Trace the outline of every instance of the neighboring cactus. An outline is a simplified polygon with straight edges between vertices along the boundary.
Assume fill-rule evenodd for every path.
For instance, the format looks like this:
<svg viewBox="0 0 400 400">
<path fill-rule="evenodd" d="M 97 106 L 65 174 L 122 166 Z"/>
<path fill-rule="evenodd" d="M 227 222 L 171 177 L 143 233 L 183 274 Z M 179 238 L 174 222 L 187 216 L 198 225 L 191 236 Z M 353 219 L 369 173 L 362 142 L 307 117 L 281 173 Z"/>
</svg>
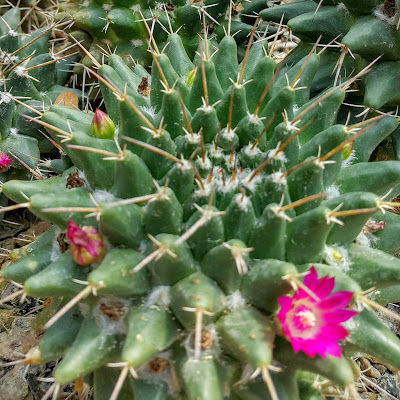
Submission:
<svg viewBox="0 0 400 400">
<path fill-rule="evenodd" d="M 322 7 L 318 7 L 318 1 L 306 0 L 297 0 L 288 4 L 280 5 L 263 10 L 260 14 L 263 19 L 278 22 L 282 19 L 295 34 L 304 41 L 293 54 L 294 59 L 308 53 L 310 47 L 309 42 L 314 42 L 321 35 L 324 44 L 334 40 L 337 48 L 326 52 L 324 72 L 312 83 L 316 89 L 323 87 L 338 81 L 338 75 L 347 76 L 368 62 L 379 59 L 365 79 L 364 85 L 360 85 L 364 92 L 364 104 L 373 109 L 380 109 L 385 106 L 394 107 L 400 105 L 397 91 L 393 87 L 393 82 L 396 82 L 400 69 L 400 37 L 398 26 L 400 19 L 399 6 L 395 0 L 379 0 L 363 1 L 359 0 L 333 1 L 323 1 Z"/>
<path fill-rule="evenodd" d="M 398 126 L 396 118 L 383 115 L 353 126 L 336 125 L 336 117 L 351 81 L 326 91 L 309 101 L 310 84 L 318 68 L 319 58 L 313 51 L 286 72 L 286 77 L 275 79 L 275 63 L 267 54 L 265 41 L 251 46 L 238 66 L 236 42 L 229 35 L 223 38 L 215 55 L 211 57 L 208 44 L 203 42 L 198 56 L 190 60 L 178 35 L 170 34 L 165 52 L 153 52 L 152 76 L 142 69 L 130 70 L 118 55 L 109 56 L 109 63 L 90 73 L 99 79 L 108 114 L 115 125 L 114 140 L 92 137 L 105 129 L 111 138 L 110 121 L 103 115 L 93 124 L 93 114 L 54 104 L 38 121 L 76 165 L 59 177 L 35 181 L 8 181 L 1 191 L 16 204 L 1 211 L 25 207 L 39 217 L 55 225 L 27 247 L 11 252 L 13 262 L 1 271 L 2 277 L 22 284 L 24 288 L 2 302 L 23 293 L 33 296 L 52 297 L 45 334 L 20 363 L 37 364 L 60 358 L 51 391 L 56 398 L 60 385 L 85 377 L 92 378 L 95 400 L 120 398 L 213 400 L 232 399 L 309 399 L 337 393 L 336 388 L 345 388 L 357 399 L 351 355 L 366 354 L 400 369 L 400 340 L 364 304 L 378 306 L 362 294 L 373 287 L 379 302 L 400 300 L 392 288 L 400 284 L 400 261 L 392 256 L 399 248 L 377 239 L 370 248 L 363 231 L 375 213 L 397 205 L 382 199 L 392 189 L 392 197 L 399 193 L 400 161 L 366 163 L 378 143 Z M 391 213 L 382 232 L 397 235 L 400 228 L 399 216 Z M 353 143 L 360 155 L 345 165 L 342 150 Z M 333 385 L 312 385 L 317 374 L 329 379 Z M 358 315 L 345 309 L 350 301 L 358 304 Z M 121 375 L 106 366 L 122 368 Z"/>
<path fill-rule="evenodd" d="M 400 15 L 400 3 L 396 0 L 347 0 L 343 1 L 329 0 L 324 0 L 321 7 L 316 3 L 320 1 L 304 0 L 297 0 L 290 3 L 270 7 L 260 12 L 260 16 L 266 21 L 273 21 L 277 23 L 282 21 L 303 41 L 285 61 L 289 65 L 307 54 L 313 43 L 322 35 L 321 43 L 329 43 L 330 47 L 324 49 L 321 59 L 321 66 L 311 85 L 311 90 L 316 91 L 338 83 L 360 70 L 369 62 L 376 61 L 370 73 L 353 87 L 358 90 L 347 97 L 346 101 L 350 106 L 343 107 L 341 120 L 346 120 L 348 111 L 352 111 L 352 123 L 356 114 L 363 116 L 371 110 L 379 110 L 379 112 L 396 112 L 400 103 L 399 91 L 397 85 L 400 75 L 400 35 L 399 31 Z M 395 159 L 400 160 L 400 128 L 391 135 L 394 154 Z"/>
<path fill-rule="evenodd" d="M 211 36 L 219 41 L 224 35 L 224 30 L 236 34 L 235 38 L 241 43 L 247 40 L 258 11 L 266 7 L 266 0 L 249 2 L 240 0 L 236 3 L 229 0 L 204 0 L 196 1 L 174 0 L 170 1 L 136 0 L 121 1 L 117 0 L 102 1 L 92 0 L 88 1 L 74 0 L 74 1 L 60 1 L 60 12 L 56 18 L 73 19 L 74 24 L 70 31 L 74 37 L 78 35 L 90 52 L 91 56 L 85 56 L 82 62 L 86 65 L 92 65 L 93 58 L 101 62 L 105 52 L 116 53 L 129 59 L 130 57 L 144 65 L 151 63 L 151 57 L 147 49 L 147 42 L 148 34 L 143 23 L 143 18 L 148 21 L 152 33 L 160 49 L 164 46 L 170 33 L 178 32 L 190 57 L 194 55 L 198 42 L 198 34 L 205 28 Z M 204 26 L 201 16 L 205 15 Z"/>
<path fill-rule="evenodd" d="M 45 173 L 40 172 L 40 157 L 52 154 L 53 158 L 57 154 L 58 150 L 41 132 L 34 124 L 28 123 L 21 113 L 36 117 L 46 110 L 51 104 L 59 102 L 61 98 L 67 95 L 71 96 L 76 100 L 74 106 L 78 107 L 81 97 L 81 91 L 64 87 L 71 77 L 70 64 L 76 59 L 76 54 L 61 56 L 62 50 L 57 55 L 53 49 L 49 52 L 51 34 L 54 28 L 59 28 L 63 25 L 53 26 L 45 26 L 28 34 L 22 32 L 21 25 L 26 19 L 21 17 L 21 11 L 17 6 L 7 10 L 3 15 L 0 22 L 0 153 L 12 161 L 6 165 L 1 164 L 0 181 L 19 178 L 26 179 L 33 175 L 40 180 Z M 43 169 L 61 172 L 70 166 L 69 162 L 60 160 L 46 162 Z M 3 205 L 8 202 L 2 195 L 0 201 Z"/>
</svg>

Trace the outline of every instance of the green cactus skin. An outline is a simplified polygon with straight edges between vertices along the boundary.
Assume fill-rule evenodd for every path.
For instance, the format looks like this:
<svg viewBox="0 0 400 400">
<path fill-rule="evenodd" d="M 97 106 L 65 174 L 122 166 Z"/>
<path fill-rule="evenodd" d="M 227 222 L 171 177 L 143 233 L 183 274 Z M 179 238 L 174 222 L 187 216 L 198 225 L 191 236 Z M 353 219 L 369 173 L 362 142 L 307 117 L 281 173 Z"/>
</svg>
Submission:
<svg viewBox="0 0 400 400">
<path fill-rule="evenodd" d="M 370 72 L 355 86 L 359 93 L 348 95 L 346 102 L 369 111 L 379 110 L 383 112 L 395 111 L 400 103 L 396 84 L 399 74 L 400 48 L 400 35 L 397 28 L 400 15 L 399 4 L 390 0 L 369 0 L 323 1 L 321 7 L 317 10 L 316 1 L 296 0 L 287 4 L 272 6 L 261 11 L 260 15 L 264 21 L 279 22 L 283 16 L 283 22 L 303 41 L 284 61 L 285 65 L 291 65 L 305 55 L 311 47 L 310 41 L 315 42 L 320 36 L 320 43 L 326 44 L 335 37 L 338 44 L 336 49 L 326 48 L 321 55 L 321 61 L 319 70 L 310 84 L 311 92 L 337 84 L 352 73 L 359 71 L 373 61 Z M 368 162 L 370 154 L 367 143 L 374 137 L 380 141 L 387 137 L 385 130 L 377 127 L 379 133 L 372 136 L 372 132 L 361 140 L 356 141 L 352 157 Z M 398 132 L 392 134 L 392 141 L 396 160 L 400 160 Z M 339 119 L 343 122 L 351 110 L 353 115 L 357 114 L 354 107 L 342 107 L 344 116 Z M 377 147 L 371 143 L 372 147 Z"/>
<path fill-rule="evenodd" d="M 337 113 L 344 99 L 344 88 L 330 88 L 312 100 L 296 94 L 293 79 L 300 79 L 299 86 L 309 85 L 316 73 L 319 56 L 313 53 L 288 70 L 289 86 L 277 78 L 271 81 L 273 63 L 257 43 L 250 48 L 246 63 L 220 68 L 221 58 L 205 53 L 192 62 L 155 51 L 149 93 L 140 89 L 143 71 L 129 69 L 117 54 L 94 74 L 101 82 L 105 105 L 116 126 L 116 141 L 91 137 L 91 114 L 54 104 L 38 121 L 76 165 L 59 177 L 32 182 L 12 180 L 3 184 L 2 193 L 23 207 L 56 226 L 12 256 L 15 261 L 1 271 L 3 277 L 23 284 L 25 293 L 54 298 L 60 311 L 46 324 L 47 330 L 37 347 L 27 354 L 25 363 L 39 363 L 62 356 L 55 372 L 55 387 L 84 377 L 93 378 L 95 399 L 155 398 L 160 399 L 302 399 L 307 392 L 319 398 L 308 377 L 321 374 L 339 388 L 352 387 L 354 379 L 350 358 L 354 352 L 369 354 L 399 369 L 400 342 L 367 308 L 347 323 L 350 338 L 342 343 L 346 357 L 309 357 L 301 352 L 295 353 L 277 325 L 278 298 L 293 291 L 288 279 L 315 266 L 319 276 L 335 276 L 335 290 L 352 291 L 354 301 L 363 302 L 363 289 L 380 288 L 374 295 L 381 302 L 399 300 L 400 261 L 391 255 L 398 250 L 379 239 L 400 226 L 394 214 L 386 215 L 384 229 L 371 230 L 370 247 L 362 230 L 383 218 L 381 211 L 393 204 L 381 199 L 389 189 L 400 184 L 400 161 L 365 163 L 365 158 L 380 141 L 368 135 L 379 127 L 380 138 L 396 129 L 397 119 L 386 115 L 356 127 L 336 124 Z M 98 229 L 104 237 L 106 252 L 85 268 L 74 262 L 70 251 L 58 247 L 59 235 L 70 221 Z M 366 146 L 356 143 L 360 157 L 347 164 L 342 160 L 342 147 L 366 134 Z M 270 93 L 254 101 L 245 79 L 257 79 L 258 67 L 271 70 L 263 83 L 251 86 L 259 97 L 271 80 Z M 234 53 L 228 59 L 235 60 L 237 49 L 229 36 L 221 44 L 221 51 Z M 361 341 L 359 331 L 372 320 L 375 334 Z M 265 382 L 248 378 L 258 367 Z M 239 70 L 239 77 L 228 86 L 226 77 Z M 185 54 L 183 43 L 174 38 L 179 54 Z M 193 79 L 186 79 L 192 65 L 198 65 Z M 281 372 L 267 372 L 277 362 L 282 368 Z M 78 180 L 75 188 L 68 184 L 72 175 Z M 107 366 L 122 368 L 120 376 L 114 368 L 108 372 Z"/>
<path fill-rule="evenodd" d="M 53 26 L 43 26 L 27 34 L 20 25 L 24 25 L 23 10 L 17 7 L 2 6 L 2 14 L 0 24 L 0 149 L 2 156 L 7 155 L 11 163 L 7 166 L 1 165 L 1 183 L 11 179 L 27 179 L 30 175 L 38 179 L 46 178 L 49 174 L 62 173 L 72 165 L 65 156 L 60 157 L 58 150 L 41 132 L 35 124 L 30 123 L 24 115 L 30 118 L 35 118 L 47 109 L 52 104 L 60 100 L 59 96 L 63 94 L 73 96 L 77 105 L 81 102 L 82 94 L 80 90 L 65 87 L 71 76 L 72 72 L 71 63 L 78 60 L 76 52 L 64 55 L 62 51 L 58 52 L 58 47 L 52 48 L 49 41 L 52 37 Z M 7 200 L 4 196 L 0 194 L 0 202 L 3 206 Z M 66 24 L 61 23 L 55 26 L 60 30 Z M 44 159 L 49 156 L 54 159 L 50 161 Z M 23 189 L 19 196 L 24 196 Z"/>
<path fill-rule="evenodd" d="M 235 40 L 230 37 L 231 42 L 236 41 L 241 44 L 246 42 L 258 12 L 266 6 L 266 0 L 254 1 L 250 3 L 241 0 L 232 4 L 227 0 L 204 0 L 196 1 L 176 0 L 168 1 L 146 0 L 133 0 L 125 1 L 111 0 L 103 1 L 91 0 L 87 1 L 77 0 L 68 1 L 62 0 L 60 4 L 60 9 L 55 18 L 59 20 L 73 17 L 73 25 L 69 30 L 74 37 L 80 37 L 85 39 L 84 44 L 90 54 L 83 55 L 82 64 L 89 66 L 93 65 L 93 58 L 101 62 L 103 52 L 98 46 L 105 49 L 111 44 L 113 54 L 114 50 L 127 61 L 133 59 L 146 66 L 151 64 L 151 57 L 147 50 L 146 45 L 148 38 L 148 32 L 141 20 L 146 19 L 158 46 L 161 50 L 168 42 L 168 48 L 164 49 L 173 64 L 175 59 L 179 65 L 175 70 L 180 76 L 187 74 L 191 61 L 186 52 L 193 58 L 198 44 L 197 34 L 203 30 L 202 9 L 206 11 L 206 28 L 214 45 L 222 39 L 226 31 L 236 35 Z M 222 82 L 224 88 L 228 87 L 230 72 L 225 70 L 220 72 L 226 75 Z M 236 45 L 231 52 L 227 43 L 227 50 L 235 62 Z M 182 52 L 174 43 L 182 41 L 186 51 Z M 74 71 L 82 73 L 83 69 L 77 66 Z M 242 45 L 239 51 L 243 54 L 245 49 Z M 266 28 L 268 24 L 263 24 L 262 31 Z"/>
</svg>

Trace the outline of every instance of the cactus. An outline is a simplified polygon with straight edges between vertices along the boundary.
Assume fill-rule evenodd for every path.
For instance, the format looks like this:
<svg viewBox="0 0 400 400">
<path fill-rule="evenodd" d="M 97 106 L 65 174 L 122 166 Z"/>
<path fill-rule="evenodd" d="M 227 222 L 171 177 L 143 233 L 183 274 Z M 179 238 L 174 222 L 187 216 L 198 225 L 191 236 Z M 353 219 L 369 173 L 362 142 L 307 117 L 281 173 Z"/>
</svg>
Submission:
<svg viewBox="0 0 400 400">
<path fill-rule="evenodd" d="M 59 150 L 39 131 L 38 126 L 29 123 L 19 114 L 25 114 L 36 117 L 46 110 L 53 103 L 57 103 L 69 95 L 73 99 L 72 103 L 78 108 L 81 98 L 81 91 L 64 87 L 69 80 L 71 75 L 70 63 L 77 59 L 75 54 L 62 55 L 62 50 L 49 50 L 50 40 L 53 29 L 61 29 L 65 23 L 56 25 L 44 26 L 28 34 L 23 32 L 21 25 L 27 21 L 25 17 L 21 18 L 21 9 L 13 6 L 4 13 L 0 22 L 0 81 L 0 152 L 2 157 L 0 161 L 0 179 L 2 183 L 9 179 L 28 179 L 33 175 L 39 179 L 47 172 L 41 172 L 39 168 L 59 172 L 71 166 L 67 160 L 60 160 L 45 161 L 41 164 L 41 158 L 51 154 L 53 159 Z M 7 200 L 2 195 L 0 201 L 2 205 L 7 204 Z"/>
<path fill-rule="evenodd" d="M 206 0 L 190 2 L 178 0 L 169 1 L 139 0 L 120 1 L 116 0 L 102 1 L 88 1 L 75 0 L 73 1 L 60 1 L 60 12 L 57 16 L 58 19 L 67 18 L 73 18 L 74 23 L 70 31 L 73 36 L 83 40 L 83 44 L 91 54 L 84 56 L 82 63 L 90 67 L 94 59 L 101 63 L 104 54 L 118 52 L 127 62 L 132 58 L 139 61 L 144 66 L 150 65 L 152 60 L 147 48 L 147 32 L 142 20 L 147 20 L 153 36 L 160 48 L 164 47 L 170 33 L 178 33 L 189 56 L 193 57 L 198 44 L 198 34 L 205 29 L 215 42 L 221 40 L 225 32 L 235 33 L 235 37 L 238 43 L 246 42 L 258 12 L 266 5 L 264 0 L 255 2 L 220 0 L 216 1 Z M 76 72 L 83 72 L 83 68 L 77 67 Z M 243 45 L 239 52 L 244 50 Z M 200 17 L 204 15 L 204 20 Z"/>
<path fill-rule="evenodd" d="M 260 16 L 266 21 L 282 22 L 288 26 L 294 34 L 301 38 L 302 42 L 298 48 L 284 61 L 290 64 L 304 56 L 312 46 L 309 42 L 315 42 L 321 34 L 321 43 L 330 44 L 321 50 L 321 67 L 311 84 L 311 91 L 319 90 L 335 84 L 363 68 L 369 62 L 374 61 L 371 72 L 353 87 L 357 91 L 348 96 L 346 102 L 353 105 L 342 107 L 342 117 L 343 123 L 347 117 L 348 112 L 352 112 L 352 122 L 355 123 L 355 114 L 359 113 L 361 117 L 371 111 L 377 110 L 381 112 L 397 112 L 400 101 L 393 83 L 398 81 L 400 66 L 400 38 L 398 29 L 400 18 L 400 10 L 398 2 L 393 0 L 343 1 L 322 1 L 322 8 L 318 6 L 318 1 L 306 0 L 297 0 L 290 3 L 267 8 L 260 12 Z M 400 130 L 396 129 L 391 136 L 393 153 L 388 156 L 400 160 Z"/>
<path fill-rule="evenodd" d="M 379 214 L 398 204 L 384 199 L 390 189 L 393 197 L 399 193 L 400 161 L 365 162 L 378 143 L 376 138 L 359 143 L 373 131 L 386 136 L 398 127 L 396 117 L 381 115 L 354 125 L 335 124 L 346 91 L 365 71 L 310 100 L 310 86 L 320 61 L 314 49 L 287 72 L 287 77 L 278 78 L 264 40 L 253 44 L 254 27 L 241 65 L 236 61 L 237 45 L 229 34 L 220 41 L 219 52 L 212 56 L 206 39 L 200 43 L 201 52 L 191 61 L 178 35 L 171 34 L 164 52 L 154 49 L 151 75 L 141 68 L 130 69 L 116 53 L 91 74 L 99 80 L 108 115 L 86 112 L 54 104 L 37 121 L 75 164 L 58 177 L 33 181 L 12 180 L 3 184 L 2 193 L 15 203 L 1 211 L 25 208 L 54 226 L 32 243 L 9 254 L 13 262 L 1 270 L 2 277 L 23 286 L 3 303 L 21 294 L 53 298 L 43 317 L 49 318 L 38 346 L 29 351 L 20 363 L 37 364 L 61 358 L 49 395 L 56 397 L 60 386 L 84 378 L 93 382 L 95 399 L 139 398 L 180 399 L 307 399 L 311 392 L 315 398 L 345 389 L 357 399 L 353 355 L 367 354 L 400 369 L 400 341 L 375 315 L 371 307 L 382 309 L 387 299 L 399 301 L 400 261 L 392 256 L 399 248 L 379 239 L 378 233 L 396 235 L 400 216 Z M 362 156 L 346 163 L 349 145 L 361 149 Z M 329 379 L 333 385 L 312 385 L 317 374 Z M 374 288 L 370 299 L 363 292 Z"/>
<path fill-rule="evenodd" d="M 344 78 L 370 61 L 376 60 L 371 73 L 366 76 L 364 82 L 358 86 L 364 96 L 363 103 L 371 109 L 380 109 L 384 107 L 396 107 L 399 103 L 392 85 L 388 82 L 394 82 L 398 73 L 398 62 L 400 58 L 400 37 L 398 33 L 399 9 L 397 2 L 391 0 L 351 1 L 323 1 L 322 7 L 318 7 L 317 1 L 307 0 L 297 0 L 290 3 L 264 9 L 259 15 L 265 20 L 277 22 L 281 20 L 298 36 L 302 39 L 302 43 L 294 53 L 287 61 L 291 62 L 303 54 L 307 54 L 310 40 L 314 43 L 320 36 L 322 43 L 330 43 L 333 48 L 327 50 L 324 59 L 324 67 L 311 85 L 316 90 L 338 82 L 340 78 Z"/>
</svg>

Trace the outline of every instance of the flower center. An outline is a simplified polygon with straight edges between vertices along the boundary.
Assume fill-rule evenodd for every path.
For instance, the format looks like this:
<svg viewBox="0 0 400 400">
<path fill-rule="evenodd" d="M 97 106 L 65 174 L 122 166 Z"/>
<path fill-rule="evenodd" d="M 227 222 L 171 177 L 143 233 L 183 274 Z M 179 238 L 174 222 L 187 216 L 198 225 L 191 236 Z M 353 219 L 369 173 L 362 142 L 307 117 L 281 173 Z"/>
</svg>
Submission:
<svg viewBox="0 0 400 400">
<path fill-rule="evenodd" d="M 297 312 L 295 316 L 298 320 L 298 325 L 302 325 L 303 329 L 307 328 L 312 327 L 316 324 L 316 319 L 314 313 L 310 310 L 304 310 L 306 311 L 301 311 Z"/>
<path fill-rule="evenodd" d="M 300 337 L 304 339 L 311 337 L 319 330 L 318 317 L 318 312 L 316 315 L 314 307 L 308 303 L 307 305 L 302 302 L 295 304 L 295 305 L 287 315 L 287 322 L 290 327 L 292 334 L 296 337 Z"/>
</svg>

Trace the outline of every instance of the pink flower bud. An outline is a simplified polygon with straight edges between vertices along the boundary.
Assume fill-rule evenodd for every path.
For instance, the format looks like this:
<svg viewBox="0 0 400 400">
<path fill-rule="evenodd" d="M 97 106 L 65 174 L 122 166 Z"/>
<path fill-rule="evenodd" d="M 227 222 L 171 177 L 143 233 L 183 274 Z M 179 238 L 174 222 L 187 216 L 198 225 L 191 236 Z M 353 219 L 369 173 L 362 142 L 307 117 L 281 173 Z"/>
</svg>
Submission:
<svg viewBox="0 0 400 400">
<path fill-rule="evenodd" d="M 0 152 L 0 173 L 3 172 L 7 171 L 12 160 L 8 157 L 7 153 L 3 152 Z"/>
<path fill-rule="evenodd" d="M 91 127 L 91 132 L 93 137 L 100 139 L 114 139 L 115 131 L 115 126 L 113 122 L 109 116 L 105 113 L 98 109 L 96 109 L 93 119 Z"/>
<path fill-rule="evenodd" d="M 90 264 L 101 256 L 104 249 L 103 239 L 100 233 L 92 226 L 85 226 L 81 228 L 72 221 L 68 222 L 67 232 L 66 236 L 70 244 L 69 250 L 75 262 L 83 266 Z"/>
<path fill-rule="evenodd" d="M 318 278 L 316 270 L 313 266 L 304 279 L 303 286 L 295 291 L 292 297 L 282 296 L 278 298 L 278 302 L 281 307 L 277 315 L 283 335 L 291 342 L 294 352 L 302 351 L 311 358 L 319 355 L 324 358 L 328 355 L 341 358 L 341 348 L 338 342 L 348 336 L 347 330 L 339 324 L 354 316 L 357 312 L 346 309 L 353 296 L 353 292 L 342 291 L 331 293 L 334 288 L 335 279 L 328 276 Z"/>
</svg>

